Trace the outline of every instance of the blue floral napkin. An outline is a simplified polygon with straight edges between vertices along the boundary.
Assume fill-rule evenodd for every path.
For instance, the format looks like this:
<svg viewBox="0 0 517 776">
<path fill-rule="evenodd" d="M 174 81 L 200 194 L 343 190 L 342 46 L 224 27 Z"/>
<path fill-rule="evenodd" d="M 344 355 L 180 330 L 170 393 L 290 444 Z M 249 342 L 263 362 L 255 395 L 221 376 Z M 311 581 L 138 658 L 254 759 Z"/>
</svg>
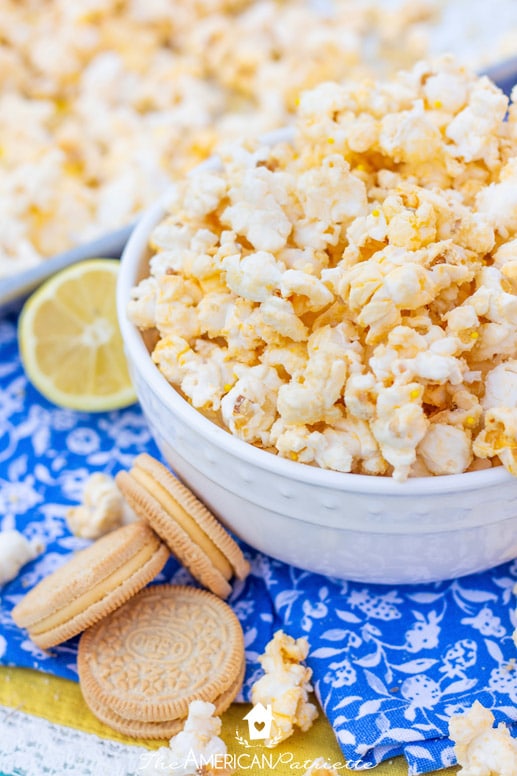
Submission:
<svg viewBox="0 0 517 776">
<path fill-rule="evenodd" d="M 421 774 L 455 763 L 452 743 L 447 739 L 448 717 L 469 707 L 476 699 L 493 711 L 497 723 L 503 720 L 517 737 L 517 651 L 511 635 L 517 624 L 513 588 L 517 580 L 517 560 L 484 573 L 446 582 L 417 586 L 388 587 L 335 580 L 294 568 L 244 547 L 252 569 L 247 581 L 236 583 L 230 602 L 244 627 L 248 669 L 241 699 L 249 699 L 250 687 L 261 672 L 257 659 L 278 627 L 295 637 L 307 636 L 310 646 L 309 661 L 318 698 L 335 731 L 349 769 L 366 769 L 398 754 L 406 756 L 410 774 Z M 65 556 L 88 543 L 71 536 L 64 519 L 68 507 L 79 502 L 84 481 L 94 470 L 112 474 L 131 465 L 134 456 L 144 450 L 159 457 L 138 405 L 119 412 L 93 415 L 54 408 L 26 380 L 18 355 L 15 313 L 0 318 L 0 529 L 15 528 L 46 543 L 46 553 L 25 567 L 17 579 L 0 589 L 0 663 L 29 667 L 77 680 L 76 661 L 77 639 L 43 653 L 12 623 L 11 609 L 27 590 L 63 561 Z M 193 582 L 186 571 L 172 558 L 157 581 Z"/>
</svg>

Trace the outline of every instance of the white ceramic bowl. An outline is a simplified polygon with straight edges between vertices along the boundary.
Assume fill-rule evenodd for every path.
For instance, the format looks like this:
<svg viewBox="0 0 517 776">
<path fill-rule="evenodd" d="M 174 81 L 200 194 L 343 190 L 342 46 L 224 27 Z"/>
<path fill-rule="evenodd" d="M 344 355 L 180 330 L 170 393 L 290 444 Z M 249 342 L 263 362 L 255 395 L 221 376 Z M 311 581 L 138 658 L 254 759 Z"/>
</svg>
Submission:
<svg viewBox="0 0 517 776">
<path fill-rule="evenodd" d="M 389 478 L 333 472 L 287 460 L 245 443 L 208 420 L 173 390 L 152 361 L 139 331 L 127 320 L 126 309 L 132 287 L 146 274 L 149 254 L 147 247 L 149 233 L 165 214 L 160 202 L 145 214 L 131 236 L 123 253 L 117 293 L 118 316 L 130 369 L 140 403 L 162 454 L 179 477 L 213 510 L 227 527 L 253 547 L 287 563 L 344 579 L 383 583 L 411 583 L 446 579 L 479 571 L 517 557 L 517 480 L 501 467 L 457 475 L 413 479 L 401 484 Z"/>
</svg>

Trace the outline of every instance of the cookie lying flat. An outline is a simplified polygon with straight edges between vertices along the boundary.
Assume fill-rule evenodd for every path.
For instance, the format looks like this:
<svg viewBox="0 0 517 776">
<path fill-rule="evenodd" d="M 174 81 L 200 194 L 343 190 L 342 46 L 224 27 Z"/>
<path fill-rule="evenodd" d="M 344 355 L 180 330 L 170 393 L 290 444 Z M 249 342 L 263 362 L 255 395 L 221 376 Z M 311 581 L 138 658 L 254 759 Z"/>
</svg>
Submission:
<svg viewBox="0 0 517 776">
<path fill-rule="evenodd" d="M 85 632 L 79 641 L 78 666 L 80 684 L 86 703 L 99 719 L 125 735 L 147 738 L 169 738 L 183 727 L 191 700 L 202 700 L 214 703 L 217 715 L 221 714 L 235 698 L 242 683 L 245 665 L 243 633 L 239 621 L 229 606 L 218 597 L 206 591 L 191 587 L 168 585 L 154 585 L 142 591 L 123 606 Z"/>
<path fill-rule="evenodd" d="M 141 454 L 135 460 L 130 472 L 119 472 L 116 477 L 116 483 L 129 504 L 140 517 L 148 521 L 178 559 L 202 585 L 225 599 L 231 591 L 229 581 L 234 575 L 243 580 L 249 571 L 249 565 L 237 544 L 211 512 L 161 463 L 147 454 Z"/>
<path fill-rule="evenodd" d="M 87 548 L 73 555 L 69 561 L 45 578 L 25 596 L 14 609 L 12 615 L 17 626 L 28 629 L 30 637 L 35 644 L 44 649 L 54 646 L 78 634 L 118 608 L 148 584 L 163 568 L 169 556 L 169 551 L 148 524 L 139 521 L 109 533 Z"/>
</svg>

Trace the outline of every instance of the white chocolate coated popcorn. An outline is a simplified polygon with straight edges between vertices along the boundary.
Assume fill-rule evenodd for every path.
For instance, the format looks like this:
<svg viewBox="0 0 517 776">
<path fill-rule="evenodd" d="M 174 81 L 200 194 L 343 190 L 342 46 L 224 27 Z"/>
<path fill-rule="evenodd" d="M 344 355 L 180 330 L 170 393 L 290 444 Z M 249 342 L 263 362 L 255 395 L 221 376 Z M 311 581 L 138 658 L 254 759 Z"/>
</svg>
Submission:
<svg viewBox="0 0 517 776">
<path fill-rule="evenodd" d="M 501 407 L 512 409 L 517 407 L 517 360 L 508 360 L 493 369 L 486 375 L 485 382 L 485 391 L 482 400 L 483 409 L 490 409 Z"/>
<path fill-rule="evenodd" d="M 45 548 L 42 543 L 35 540 L 30 541 L 22 534 L 16 530 L 5 530 L 0 533 L 0 587 L 10 581 L 16 578 L 21 569 L 25 564 L 34 559 L 43 552 Z"/>
<path fill-rule="evenodd" d="M 3 214 L 0 230 L 0 276 L 16 274 L 61 251 L 129 223 L 177 178 L 210 155 L 218 142 L 257 134 L 289 123 L 301 90 L 329 78 L 340 79 L 354 72 L 371 72 L 380 66 L 388 72 L 413 60 L 426 44 L 412 45 L 414 30 L 433 15 L 428 3 L 421 0 L 419 15 L 401 12 L 396 41 L 385 38 L 386 14 L 376 3 L 342 0 L 330 15 L 306 0 L 212 0 L 208 2 L 176 0 L 173 15 L 167 0 L 122 0 L 118 2 L 35 0 L 29 5 L 12 0 L 4 0 L 2 7 L 0 126 L 0 208 Z M 276 245 L 287 225 L 278 209 L 279 223 L 270 223 L 268 206 L 264 210 L 264 235 L 257 234 L 256 223 L 239 200 L 228 215 L 240 225 L 247 219 L 259 239 Z M 200 191 L 190 190 L 188 209 L 201 216 L 213 209 L 221 184 L 216 177 Z"/>
<path fill-rule="evenodd" d="M 483 707 L 479 701 L 475 701 L 471 708 L 462 714 L 454 715 L 449 722 L 449 734 L 455 745 L 454 749 L 460 768 L 458 772 L 459 776 L 513 776 L 517 771 L 517 741 L 511 735 L 504 723 L 500 723 L 496 728 L 493 727 L 494 716 L 490 710 Z"/>
<path fill-rule="evenodd" d="M 321 82 L 392 73 L 432 51 L 465 50 L 462 58 L 478 70 L 487 60 L 498 61 L 513 53 L 516 21 L 512 0 L 499 0 L 497 14 L 486 24 L 486 2 L 474 0 L 444 4 L 429 0 L 389 3 L 378 0 L 341 0 L 337 3 L 302 0 L 213 0 L 209 2 L 175 1 L 173 20 L 167 0 L 127 0 L 99 2 L 95 0 L 34 0 L 30 6 L 16 0 L 3 0 L 2 11 L 0 126 L 2 173 L 0 184 L 0 276 L 19 272 L 58 252 L 129 222 L 176 178 L 210 155 L 218 143 L 260 133 L 289 123 L 302 92 Z M 484 92 L 473 110 L 462 78 L 450 72 L 429 77 L 418 96 L 439 113 L 462 114 L 453 131 L 458 151 L 492 160 L 494 148 L 487 138 L 498 104 L 488 106 Z M 387 115 L 382 137 L 389 149 L 404 154 L 424 145 L 423 137 L 436 138 L 436 129 L 419 107 L 407 105 L 404 125 Z M 348 146 L 358 154 L 370 150 L 379 136 L 378 121 L 366 110 L 345 128 Z M 218 194 L 216 181 L 213 191 L 191 192 L 188 208 L 202 216 Z M 491 193 L 485 207 L 497 218 L 496 199 L 509 212 L 503 189 Z M 461 14 L 468 13 L 470 33 L 450 41 Z M 305 235 L 317 239 L 317 224 L 307 224 Z M 326 197 L 315 206 L 327 207 Z"/>
<path fill-rule="evenodd" d="M 435 475 L 460 473 L 466 470 L 472 461 L 471 436 L 469 432 L 456 426 L 445 423 L 432 423 L 426 434 L 419 444 L 417 450 L 417 454 L 422 460 L 429 472 Z"/>
<path fill-rule="evenodd" d="M 303 731 L 308 730 L 318 715 L 317 707 L 308 701 L 308 694 L 311 689 L 310 680 L 313 671 L 301 663 L 308 655 L 308 641 L 304 638 L 295 639 L 278 630 L 271 641 L 266 645 L 265 652 L 258 660 L 266 673 L 254 683 L 251 693 L 251 700 L 254 705 L 260 703 L 264 706 L 271 705 L 273 718 L 269 737 L 263 741 L 265 746 L 275 746 L 293 733 L 296 726 Z"/>
<path fill-rule="evenodd" d="M 171 739 L 168 747 L 161 747 L 153 752 L 148 752 L 141 756 L 138 772 L 146 776 L 157 776 L 168 773 L 178 776 L 195 776 L 201 772 L 207 776 L 229 776 L 234 772 L 229 766 L 230 757 L 226 758 L 227 746 L 219 736 L 222 725 L 221 720 L 213 715 L 216 707 L 211 703 L 197 700 L 190 703 L 187 718 L 183 730 Z"/>
<path fill-rule="evenodd" d="M 66 520 L 69 528 L 75 536 L 88 539 L 95 539 L 137 518 L 126 503 L 113 478 L 100 472 L 94 472 L 87 480 L 84 486 L 81 505 L 67 509 Z"/>
<path fill-rule="evenodd" d="M 391 476 L 401 481 L 409 477 L 446 475 L 500 464 L 517 473 L 511 439 L 517 426 L 517 221 L 512 190 L 517 188 L 517 110 L 488 79 L 475 76 L 449 56 L 432 62 L 422 61 L 390 80 L 349 79 L 344 83 L 327 81 L 301 94 L 292 141 L 266 146 L 250 142 L 221 147 L 219 168 L 201 168 L 176 186 L 169 214 L 151 235 L 150 275 L 134 290 L 128 313 L 139 328 L 156 330 L 153 358 L 167 379 L 194 405 L 244 441 L 298 462 L 342 472 Z"/>
</svg>

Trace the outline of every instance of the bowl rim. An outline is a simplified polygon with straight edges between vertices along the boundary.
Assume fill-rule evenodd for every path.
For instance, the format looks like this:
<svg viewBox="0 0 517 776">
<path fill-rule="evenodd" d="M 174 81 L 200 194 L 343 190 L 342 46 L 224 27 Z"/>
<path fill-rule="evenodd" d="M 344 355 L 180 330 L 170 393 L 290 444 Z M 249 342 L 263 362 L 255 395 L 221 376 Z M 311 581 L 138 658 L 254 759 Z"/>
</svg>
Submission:
<svg viewBox="0 0 517 776">
<path fill-rule="evenodd" d="M 360 493 L 376 496 L 425 496 L 505 486 L 517 481 L 502 465 L 488 469 L 457 474 L 410 478 L 402 483 L 390 477 L 339 472 L 292 461 L 243 441 L 207 418 L 179 394 L 160 372 L 157 366 L 153 363 L 139 330 L 129 320 L 126 310 L 132 287 L 136 284 L 143 259 L 148 253 L 148 237 L 153 228 L 167 213 L 166 204 L 170 196 L 170 190 L 143 213 L 132 232 L 122 254 L 117 286 L 117 315 L 126 353 L 129 359 L 162 402 L 183 419 L 206 441 L 222 449 L 234 458 L 279 477 L 306 484 L 341 492 Z"/>
</svg>

